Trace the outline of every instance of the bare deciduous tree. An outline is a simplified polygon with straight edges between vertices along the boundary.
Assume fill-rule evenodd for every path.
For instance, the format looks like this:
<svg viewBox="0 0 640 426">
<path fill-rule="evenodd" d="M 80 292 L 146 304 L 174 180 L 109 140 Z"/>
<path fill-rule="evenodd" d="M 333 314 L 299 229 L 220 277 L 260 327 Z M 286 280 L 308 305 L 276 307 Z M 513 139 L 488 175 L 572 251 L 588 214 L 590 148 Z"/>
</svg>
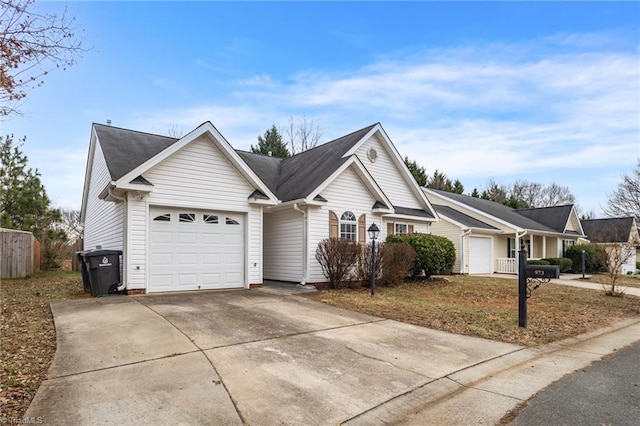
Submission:
<svg viewBox="0 0 640 426">
<path fill-rule="evenodd" d="M 183 126 L 178 124 L 174 122 L 170 124 L 167 130 L 167 136 L 178 139 L 182 138 L 184 134 Z"/>
<path fill-rule="evenodd" d="M 75 18 L 69 15 L 66 7 L 60 14 L 38 13 L 33 8 L 34 0 L 0 0 L 1 7 L 0 14 L 0 116 L 19 114 L 18 105 L 27 95 L 27 91 L 43 84 L 43 78 L 52 70 L 58 68 L 66 69 L 75 63 L 76 59 L 82 51 L 82 40 L 77 37 L 78 28 L 76 27 Z"/>
<path fill-rule="evenodd" d="M 507 205 L 513 208 L 533 208 L 557 206 L 575 203 L 575 197 L 571 193 L 568 187 L 559 185 L 554 182 L 547 186 L 534 182 L 530 182 L 526 180 L 517 180 L 510 185 L 500 184 L 492 178 L 487 182 L 486 189 L 480 194 L 480 198 L 487 199 Z"/>
<path fill-rule="evenodd" d="M 575 197 L 571 193 L 568 187 L 559 185 L 554 182 L 548 186 L 544 187 L 540 194 L 540 196 L 531 207 L 547 207 L 571 204 L 575 203 Z"/>
<path fill-rule="evenodd" d="M 624 292 L 617 289 L 616 286 L 618 278 L 624 273 L 623 266 L 630 260 L 636 256 L 636 250 L 637 244 L 629 243 L 611 244 L 607 244 L 604 248 L 603 257 L 602 261 L 606 268 L 609 279 L 609 284 L 603 284 L 603 289 L 606 295 L 613 296 L 622 296 Z"/>
<path fill-rule="evenodd" d="M 640 157 L 635 168 L 630 174 L 624 174 L 622 177 L 622 182 L 619 183 L 617 189 L 612 193 L 608 195 L 608 206 L 603 209 L 607 216 L 614 217 L 629 217 L 633 216 L 640 219 Z"/>
<path fill-rule="evenodd" d="M 316 124 L 314 120 L 308 120 L 304 114 L 302 117 L 290 117 L 288 125 L 283 133 L 286 135 L 287 142 L 291 148 L 290 151 L 292 155 L 306 151 L 318 145 L 322 134 L 320 127 Z"/>
<path fill-rule="evenodd" d="M 60 208 L 61 215 L 61 219 L 60 226 L 66 233 L 71 243 L 75 242 L 79 238 L 83 235 L 83 228 L 80 219 L 81 214 L 80 210 L 76 210 L 71 208 Z"/>
</svg>

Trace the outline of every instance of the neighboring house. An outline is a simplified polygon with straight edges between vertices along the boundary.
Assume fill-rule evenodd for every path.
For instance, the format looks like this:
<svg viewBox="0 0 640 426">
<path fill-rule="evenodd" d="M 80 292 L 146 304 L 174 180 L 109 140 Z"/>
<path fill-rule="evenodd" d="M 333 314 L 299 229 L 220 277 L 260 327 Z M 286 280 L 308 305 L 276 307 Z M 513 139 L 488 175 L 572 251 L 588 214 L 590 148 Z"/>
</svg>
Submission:
<svg viewBox="0 0 640 426">
<path fill-rule="evenodd" d="M 330 237 L 348 238 L 361 243 L 368 242 L 367 229 L 374 221 L 381 229 L 380 241 L 391 233 L 428 232 L 437 215 L 380 124 L 375 124 L 292 157 L 284 159 L 234 150 L 211 123 L 206 122 L 179 139 L 96 124 L 92 128 L 81 212 L 85 231 L 85 248 L 122 249 L 123 279 L 130 293 L 260 286 L 265 279 L 298 282 L 326 282 L 315 256 L 318 241 Z"/>
<path fill-rule="evenodd" d="M 638 229 L 637 222 L 634 217 L 626 217 L 622 218 L 610 218 L 582 220 L 581 222 L 585 235 L 590 242 L 613 248 L 609 254 L 621 256 L 620 260 L 626 260 L 621 265 L 621 272 L 624 274 L 636 271 L 636 262 L 640 261 L 638 254 L 638 250 L 640 250 L 640 235 Z"/>
<path fill-rule="evenodd" d="M 454 273 L 472 274 L 503 273 L 517 273 L 517 253 L 522 244 L 527 248 L 529 259 L 562 257 L 567 247 L 575 244 L 579 237 L 584 237 L 579 218 L 573 205 L 516 210 L 492 201 L 426 188 L 422 188 L 437 212 L 440 220 L 432 225 L 431 230 L 433 234 L 447 237 L 454 242 L 456 250 L 456 262 L 453 269 Z"/>
</svg>

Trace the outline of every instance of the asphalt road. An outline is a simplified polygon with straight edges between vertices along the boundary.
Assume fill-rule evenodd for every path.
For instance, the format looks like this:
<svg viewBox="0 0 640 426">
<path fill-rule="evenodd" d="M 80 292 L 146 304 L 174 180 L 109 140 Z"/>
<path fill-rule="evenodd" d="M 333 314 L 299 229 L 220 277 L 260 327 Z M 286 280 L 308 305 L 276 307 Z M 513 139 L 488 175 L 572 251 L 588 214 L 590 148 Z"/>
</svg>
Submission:
<svg viewBox="0 0 640 426">
<path fill-rule="evenodd" d="M 517 426 L 540 425 L 595 425 L 636 426 L 640 425 L 640 343 L 637 343 L 600 362 L 579 371 L 557 382 L 541 392 L 529 401 L 527 407 L 523 409 L 512 423 Z"/>
</svg>

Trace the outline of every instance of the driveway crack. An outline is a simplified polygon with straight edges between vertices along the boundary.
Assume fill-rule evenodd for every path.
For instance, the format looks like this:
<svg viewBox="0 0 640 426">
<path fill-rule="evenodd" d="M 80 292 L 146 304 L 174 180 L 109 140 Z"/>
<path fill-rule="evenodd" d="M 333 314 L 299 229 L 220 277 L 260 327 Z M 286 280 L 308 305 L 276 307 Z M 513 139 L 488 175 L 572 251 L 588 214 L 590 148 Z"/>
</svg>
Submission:
<svg viewBox="0 0 640 426">
<path fill-rule="evenodd" d="M 198 349 L 192 352 L 200 352 L 208 362 L 216 375 L 219 379 L 219 384 L 222 384 L 229 398 L 232 403 L 237 414 L 243 424 L 247 425 L 248 423 L 237 402 L 231 393 L 224 379 L 210 358 L 205 353 L 205 349 L 201 348 L 198 344 L 185 333 L 175 324 L 168 318 L 164 316 L 150 306 L 144 304 L 137 300 L 137 302 L 146 307 L 151 311 L 162 318 L 183 335 Z M 218 384 L 217 380 L 215 384 Z"/>
</svg>

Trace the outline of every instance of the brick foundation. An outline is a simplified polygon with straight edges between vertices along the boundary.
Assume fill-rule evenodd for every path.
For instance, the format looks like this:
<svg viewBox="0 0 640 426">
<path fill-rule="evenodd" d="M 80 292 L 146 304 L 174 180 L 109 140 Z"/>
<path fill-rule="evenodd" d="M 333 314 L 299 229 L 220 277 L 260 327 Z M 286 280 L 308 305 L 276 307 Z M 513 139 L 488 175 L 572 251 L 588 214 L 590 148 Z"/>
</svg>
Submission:
<svg viewBox="0 0 640 426">
<path fill-rule="evenodd" d="M 127 295 L 137 295 L 146 294 L 146 290 L 144 289 L 127 289 L 126 292 Z"/>
<path fill-rule="evenodd" d="M 254 288 L 262 288 L 263 284 L 261 283 L 251 283 L 249 287 L 249 288 L 253 289 Z"/>
</svg>

